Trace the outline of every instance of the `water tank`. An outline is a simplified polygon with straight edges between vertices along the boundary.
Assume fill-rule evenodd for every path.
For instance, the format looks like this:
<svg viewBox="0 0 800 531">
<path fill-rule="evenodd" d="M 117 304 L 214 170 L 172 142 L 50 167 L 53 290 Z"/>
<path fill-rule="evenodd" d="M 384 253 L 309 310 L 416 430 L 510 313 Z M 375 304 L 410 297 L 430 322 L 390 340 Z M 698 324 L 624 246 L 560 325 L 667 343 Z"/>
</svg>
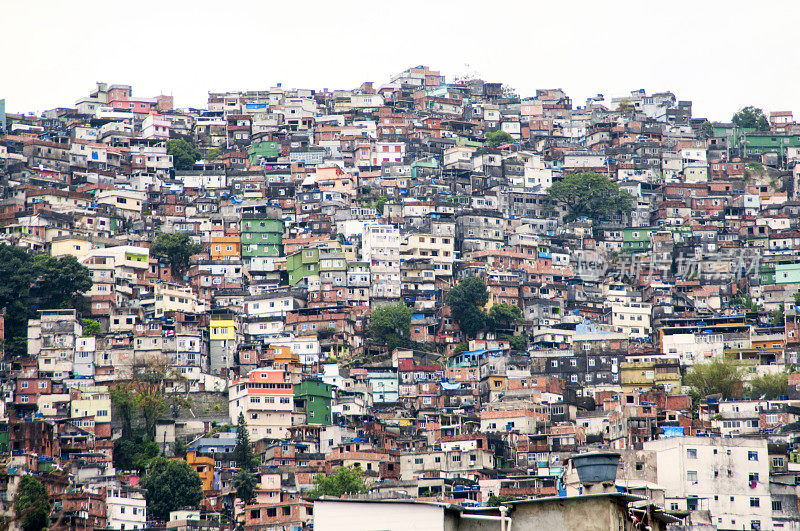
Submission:
<svg viewBox="0 0 800 531">
<path fill-rule="evenodd" d="M 595 452 L 591 453 L 580 454 L 572 457 L 572 462 L 578 474 L 581 483 L 586 484 L 608 482 L 614 482 L 616 478 L 618 464 L 620 459 L 620 454 L 613 452 Z"/>
</svg>

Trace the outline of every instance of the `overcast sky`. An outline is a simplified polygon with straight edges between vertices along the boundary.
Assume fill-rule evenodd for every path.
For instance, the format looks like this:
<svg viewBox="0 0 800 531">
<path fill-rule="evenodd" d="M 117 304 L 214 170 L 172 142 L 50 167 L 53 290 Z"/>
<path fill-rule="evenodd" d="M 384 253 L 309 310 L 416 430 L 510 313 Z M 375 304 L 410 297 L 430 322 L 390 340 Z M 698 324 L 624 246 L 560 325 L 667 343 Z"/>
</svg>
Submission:
<svg viewBox="0 0 800 531">
<path fill-rule="evenodd" d="M 150 97 L 162 93 L 174 95 L 177 107 L 205 106 L 208 91 L 264 89 L 281 82 L 287 88 L 357 88 L 364 80 L 382 84 L 393 74 L 421 63 L 443 72 L 448 78 L 474 71 L 487 81 L 508 83 L 525 97 L 539 88 L 562 88 L 581 106 L 587 97 L 601 92 L 609 99 L 642 87 L 651 93 L 670 89 L 680 98 L 694 101 L 693 115 L 728 121 L 735 110 L 747 104 L 765 109 L 800 111 L 800 50 L 797 27 L 800 3 L 795 0 L 776 1 L 654 0 L 467 1 L 422 0 L 324 1 L 307 0 L 215 1 L 151 0 L 91 2 L 60 0 L 4 1 L 0 10 L 6 51 L 0 73 L 0 98 L 6 97 L 8 112 L 40 111 L 58 106 L 71 106 L 98 82 L 133 84 L 134 96 Z"/>
</svg>

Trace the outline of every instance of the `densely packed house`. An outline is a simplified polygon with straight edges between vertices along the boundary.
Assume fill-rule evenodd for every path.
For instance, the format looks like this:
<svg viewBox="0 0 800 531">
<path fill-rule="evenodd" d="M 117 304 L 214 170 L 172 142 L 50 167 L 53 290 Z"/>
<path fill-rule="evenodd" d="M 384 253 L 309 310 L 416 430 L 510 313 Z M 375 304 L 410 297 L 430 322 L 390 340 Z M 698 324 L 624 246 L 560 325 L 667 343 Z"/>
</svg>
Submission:
<svg viewBox="0 0 800 531">
<path fill-rule="evenodd" d="M 684 524 L 699 529 L 799 529 L 798 386 L 800 255 L 800 127 L 789 112 L 771 112 L 759 124 L 715 123 L 692 116 L 692 104 L 668 92 L 574 102 L 559 88 L 519 96 L 505 85 L 472 78 L 451 80 L 424 65 L 396 74 L 384 85 L 365 83 L 355 90 L 270 89 L 209 94 L 206 108 L 179 108 L 170 96 L 139 97 L 130 86 L 101 83 L 73 105 L 41 113 L 0 115 L 0 241 L 35 256 L 72 257 L 92 280 L 77 302 L 35 308 L 20 331 L 6 307 L 0 436 L 0 504 L 9 516 L 21 478 L 32 474 L 47 487 L 53 505 L 52 528 L 175 528 L 309 529 L 316 511 L 306 495 L 318 476 L 358 467 L 366 488 L 357 497 L 386 503 L 385 510 L 406 514 L 397 500 L 447 503 L 452 514 L 504 500 L 521 521 L 562 496 L 568 516 L 590 489 L 579 480 L 573 456 L 600 450 L 620 456 L 612 491 L 600 495 L 628 529 Z M 186 461 L 202 478 L 203 500 L 164 523 L 148 514 L 147 490 L 140 485 L 142 440 L 166 456 Z M 237 499 L 236 424 L 243 417 L 258 463 L 252 499 Z M 560 200 L 556 191 L 581 178 L 595 183 Z M 712 368 L 736 373 L 727 388 L 718 372 L 703 386 L 697 379 Z M 318 501 L 323 515 L 368 509 Z M 610 196 L 590 192 L 601 184 L 623 199 L 622 207 L 606 208 Z M 150 410 L 123 394 L 155 397 L 161 406 Z"/>
</svg>

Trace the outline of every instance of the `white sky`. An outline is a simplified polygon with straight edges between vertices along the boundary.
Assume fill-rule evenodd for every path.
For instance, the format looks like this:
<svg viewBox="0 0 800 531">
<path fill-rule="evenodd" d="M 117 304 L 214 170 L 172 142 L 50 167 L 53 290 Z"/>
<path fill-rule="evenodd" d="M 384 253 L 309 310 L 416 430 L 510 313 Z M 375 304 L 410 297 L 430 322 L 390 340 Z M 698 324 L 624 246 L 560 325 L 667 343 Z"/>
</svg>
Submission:
<svg viewBox="0 0 800 531">
<path fill-rule="evenodd" d="M 800 32 L 796 31 L 800 5 L 796 0 L 727 1 L 709 0 L 562 0 L 558 1 L 384 0 L 363 1 L 269 0 L 254 1 L 114 0 L 99 2 L 57 0 L 2 0 L 0 11 L 6 51 L 0 72 L 0 98 L 6 97 L 7 112 L 40 111 L 58 106 L 71 106 L 93 88 L 96 81 L 132 84 L 135 96 L 148 97 L 173 93 L 177 107 L 205 106 L 208 91 L 263 89 L 281 82 L 285 88 L 355 88 L 365 81 L 383 84 L 392 74 L 422 63 L 439 70 L 449 79 L 472 70 L 488 81 L 509 83 L 525 97 L 539 88 L 563 88 L 578 106 L 590 95 L 623 96 L 640 87 L 650 92 L 672 90 L 679 99 L 693 100 L 693 116 L 726 121 L 742 105 L 755 105 L 769 110 L 800 110 L 797 82 L 800 75 Z"/>
</svg>

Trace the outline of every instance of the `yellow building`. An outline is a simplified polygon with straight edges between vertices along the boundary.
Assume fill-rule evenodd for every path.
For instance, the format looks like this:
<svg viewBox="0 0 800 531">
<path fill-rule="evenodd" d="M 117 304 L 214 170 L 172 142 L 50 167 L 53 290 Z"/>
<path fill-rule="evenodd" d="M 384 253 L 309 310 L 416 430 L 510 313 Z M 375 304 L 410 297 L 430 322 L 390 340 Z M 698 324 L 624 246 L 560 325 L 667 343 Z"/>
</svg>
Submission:
<svg viewBox="0 0 800 531">
<path fill-rule="evenodd" d="M 79 259 L 83 258 L 87 253 L 93 249 L 93 245 L 89 238 L 77 236 L 72 236 L 68 237 L 55 238 L 51 243 L 51 247 L 50 252 L 51 256 L 56 257 L 71 255 Z"/>
<path fill-rule="evenodd" d="M 216 319 L 212 318 L 210 322 L 210 340 L 215 341 L 230 340 L 234 340 L 236 335 L 236 328 L 235 321 L 228 319 Z"/>
<path fill-rule="evenodd" d="M 646 360 L 620 363 L 620 384 L 623 392 L 630 392 L 636 390 L 647 390 L 657 385 L 662 385 L 668 394 L 680 394 L 682 382 L 680 370 L 679 359 L 660 359 L 658 360 Z"/>
<path fill-rule="evenodd" d="M 507 381 L 505 376 L 495 375 L 490 375 L 487 379 L 488 391 L 502 391 L 507 389 Z"/>
<path fill-rule="evenodd" d="M 202 482 L 202 488 L 204 492 L 207 492 L 213 490 L 214 482 L 214 471 L 215 463 L 213 458 L 205 456 L 197 456 L 195 451 L 188 451 L 186 457 L 186 461 L 192 468 L 196 470 Z"/>
<path fill-rule="evenodd" d="M 108 386 L 86 386 L 71 390 L 71 395 L 70 408 L 71 418 L 94 417 L 96 423 L 103 423 L 111 421 L 111 401 Z"/>
<path fill-rule="evenodd" d="M 292 353 L 290 345 L 270 345 L 267 350 L 273 354 L 273 367 L 277 369 L 289 370 L 293 367 L 299 365 L 299 355 Z"/>
<path fill-rule="evenodd" d="M 211 237 L 210 253 L 212 260 L 218 260 L 241 259 L 241 241 L 239 236 L 220 236 L 220 237 Z"/>
</svg>

